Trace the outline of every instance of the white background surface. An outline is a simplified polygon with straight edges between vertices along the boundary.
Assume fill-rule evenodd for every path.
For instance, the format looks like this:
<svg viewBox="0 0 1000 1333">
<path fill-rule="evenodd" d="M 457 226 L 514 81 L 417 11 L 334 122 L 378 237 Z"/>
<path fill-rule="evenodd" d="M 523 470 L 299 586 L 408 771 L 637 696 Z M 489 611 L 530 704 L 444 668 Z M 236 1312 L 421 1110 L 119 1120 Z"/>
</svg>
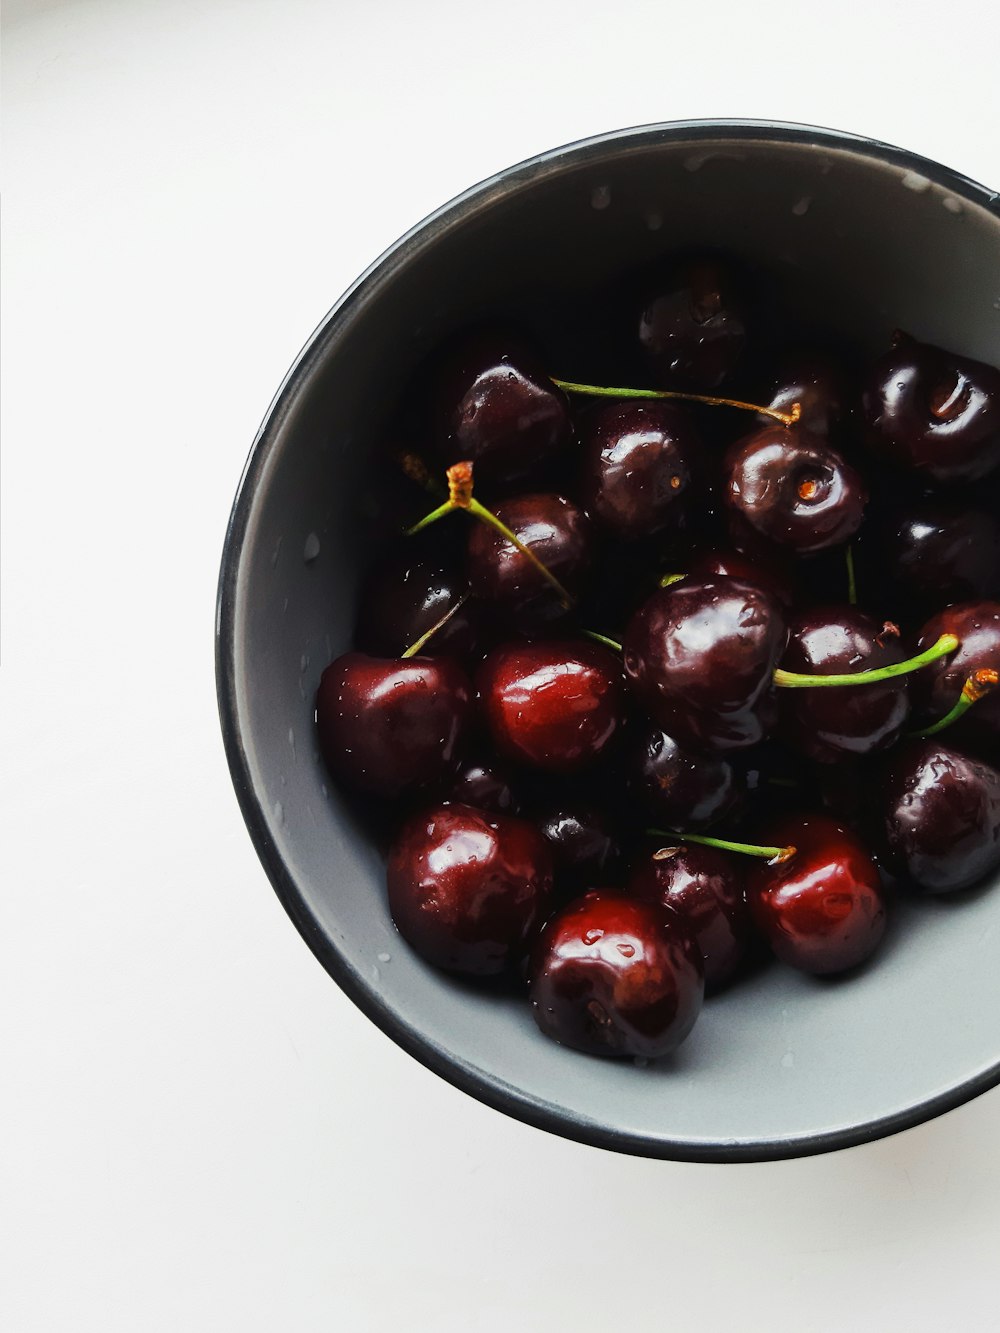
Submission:
<svg viewBox="0 0 1000 1333">
<path fill-rule="evenodd" d="M 216 0 L 52 3 L 9 0 L 5 7 L 5 257 L 2 668 L 2 797 L 0 1325 L 11 1333 L 308 1330 L 768 1330 L 936 1330 L 998 1328 L 1000 1236 L 1000 1091 L 892 1140 L 815 1160 L 715 1168 L 625 1159 L 549 1137 L 476 1104 L 411 1061 L 357 1012 L 313 960 L 272 895 L 237 812 L 218 734 L 212 664 L 215 581 L 226 517 L 248 446 L 285 368 L 335 297 L 398 233 L 468 184 L 535 151 L 598 131 L 652 120 L 721 115 L 799 120 L 871 134 L 937 158 L 995 187 L 1000 181 L 996 55 L 1000 33 L 993 1 L 867 4 L 860 12 L 805 3 L 531 2 Z"/>
</svg>

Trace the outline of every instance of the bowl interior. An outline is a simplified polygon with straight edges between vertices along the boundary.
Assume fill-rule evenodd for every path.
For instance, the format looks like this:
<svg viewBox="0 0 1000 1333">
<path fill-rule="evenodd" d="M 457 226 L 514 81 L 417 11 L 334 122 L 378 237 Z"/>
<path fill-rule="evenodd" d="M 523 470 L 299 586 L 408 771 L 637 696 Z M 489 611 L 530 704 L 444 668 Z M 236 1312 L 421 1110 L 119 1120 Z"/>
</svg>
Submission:
<svg viewBox="0 0 1000 1333">
<path fill-rule="evenodd" d="M 667 1156 L 731 1159 L 816 1151 L 905 1126 L 1000 1079 L 1000 991 L 995 980 L 995 951 L 1000 938 L 1000 890 L 904 906 L 897 911 L 886 946 L 868 969 L 841 982 L 812 980 L 776 966 L 710 1001 L 691 1036 L 674 1058 L 651 1067 L 594 1060 L 564 1050 L 538 1035 L 525 1003 L 477 993 L 422 964 L 396 934 L 386 909 L 383 863 L 326 777 L 313 735 L 313 699 L 322 668 L 349 644 L 357 576 L 371 528 L 371 450 L 394 394 L 425 350 L 472 315 L 573 298 L 627 267 L 686 246 L 716 247 L 768 266 L 789 296 L 878 349 L 895 326 L 985 361 L 1000 361 L 1000 220 L 974 188 L 912 160 L 850 140 L 723 128 L 634 132 L 575 147 L 522 166 L 474 190 L 403 240 L 327 319 L 290 375 L 263 428 L 238 499 L 222 572 L 220 683 L 234 777 L 258 848 L 287 907 L 313 949 L 358 1003 L 405 1047 L 471 1092 L 535 1123 L 609 1146 Z"/>
</svg>

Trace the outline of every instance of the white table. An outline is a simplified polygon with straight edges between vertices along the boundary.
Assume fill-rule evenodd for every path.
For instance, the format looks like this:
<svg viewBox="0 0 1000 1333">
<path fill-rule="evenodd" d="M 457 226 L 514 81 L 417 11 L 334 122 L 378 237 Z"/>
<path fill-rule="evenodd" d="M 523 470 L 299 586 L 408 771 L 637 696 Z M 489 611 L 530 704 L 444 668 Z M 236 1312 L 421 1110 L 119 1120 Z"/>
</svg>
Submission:
<svg viewBox="0 0 1000 1333">
<path fill-rule="evenodd" d="M 271 892 L 237 812 L 218 733 L 212 665 L 215 576 L 228 509 L 249 443 L 284 369 L 337 294 L 399 232 L 472 181 L 545 147 L 614 126 L 703 115 L 769 116 L 861 131 L 928 154 L 994 186 L 1000 181 L 996 85 L 997 17 L 991 0 L 957 0 L 945 8 L 892 0 L 853 11 L 786 0 L 698 5 L 509 0 L 504 4 L 179 0 L 8 0 L 5 10 L 5 388 L 2 647 L 3 867 L 0 1323 L 10 1333 L 247 1333 L 391 1330 L 767 1330 L 942 1330 L 996 1327 L 1000 1240 L 1000 1090 L 907 1134 L 834 1156 L 769 1165 L 713 1168 L 620 1158 L 547 1136 L 486 1109 L 428 1073 L 367 1023 L 312 959 Z"/>
</svg>

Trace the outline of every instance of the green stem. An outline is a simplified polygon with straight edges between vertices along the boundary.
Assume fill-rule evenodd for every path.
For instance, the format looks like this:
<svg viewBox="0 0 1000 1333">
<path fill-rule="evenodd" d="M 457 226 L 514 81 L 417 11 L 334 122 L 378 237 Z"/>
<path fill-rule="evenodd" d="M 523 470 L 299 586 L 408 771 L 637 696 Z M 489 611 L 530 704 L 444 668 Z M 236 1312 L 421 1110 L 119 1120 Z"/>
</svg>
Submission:
<svg viewBox="0 0 1000 1333">
<path fill-rule="evenodd" d="M 787 427 L 793 425 L 801 416 L 801 406 L 797 403 L 793 405 L 791 412 L 785 413 L 773 408 L 757 405 L 740 400 L 677 391 L 619 387 L 607 387 L 588 385 L 553 378 L 553 383 L 564 392 L 593 397 L 605 397 L 618 399 L 677 400 L 695 402 L 707 405 L 729 407 L 769 416 Z"/>
<path fill-rule="evenodd" d="M 991 692 L 1000 682 L 1000 673 L 991 669 L 980 669 L 967 679 L 956 703 L 941 719 L 926 728 L 909 733 L 912 737 L 921 738 L 933 736 L 947 729 L 960 719 L 974 704 Z"/>
<path fill-rule="evenodd" d="M 583 634 L 587 637 L 619 653 L 623 651 L 622 644 L 609 637 L 597 632 L 589 630 L 582 630 Z"/>
<path fill-rule="evenodd" d="M 401 655 L 403 659 L 408 659 L 416 655 L 437 632 L 444 627 L 468 600 L 471 594 L 467 592 L 455 602 L 447 612 L 409 647 Z"/>
<path fill-rule="evenodd" d="M 936 643 L 920 654 L 901 663 L 851 674 L 809 675 L 777 669 L 774 673 L 774 683 L 781 688 L 807 688 L 872 684 L 914 672 L 952 652 L 959 646 L 959 639 L 951 633 L 940 636 Z"/>
<path fill-rule="evenodd" d="M 795 854 L 797 849 L 793 846 L 784 847 L 755 845 L 710 837 L 683 833 L 668 830 L 646 829 L 647 834 L 656 837 L 676 838 L 683 842 L 689 842 L 767 860 L 769 864 L 778 864 L 788 860 Z"/>
<path fill-rule="evenodd" d="M 448 513 L 460 507 L 449 499 L 428 514 L 417 523 L 406 530 L 406 537 L 415 535 Z"/>
</svg>

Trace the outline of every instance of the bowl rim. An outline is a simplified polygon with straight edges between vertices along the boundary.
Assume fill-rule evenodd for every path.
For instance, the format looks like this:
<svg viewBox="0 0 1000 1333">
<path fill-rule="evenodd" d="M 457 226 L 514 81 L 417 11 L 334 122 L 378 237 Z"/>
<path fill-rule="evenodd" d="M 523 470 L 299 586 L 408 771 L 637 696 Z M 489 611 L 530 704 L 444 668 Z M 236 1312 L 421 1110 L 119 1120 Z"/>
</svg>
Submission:
<svg viewBox="0 0 1000 1333">
<path fill-rule="evenodd" d="M 283 907 L 320 963 L 364 1014 L 403 1049 L 445 1080 L 487 1105 L 535 1127 L 588 1145 L 647 1158 L 718 1163 L 768 1161 L 808 1156 L 863 1144 L 911 1128 L 957 1107 L 1000 1083 L 1000 1061 L 945 1091 L 890 1115 L 849 1127 L 789 1138 L 705 1141 L 671 1140 L 612 1128 L 488 1076 L 414 1029 L 344 960 L 311 913 L 269 831 L 262 802 L 254 788 L 239 725 L 236 682 L 236 635 L 237 575 L 256 490 L 279 432 L 327 337 L 348 315 L 389 260 L 400 260 L 418 239 L 465 215 L 485 194 L 513 192 L 540 172 L 600 161 L 609 151 L 723 138 L 738 142 L 787 143 L 844 151 L 909 170 L 1000 217 L 1000 194 L 935 161 L 870 137 L 798 123 L 737 119 L 696 119 L 641 125 L 595 135 L 542 152 L 487 177 L 426 215 L 379 255 L 341 295 L 309 337 L 280 384 L 252 444 L 235 495 L 222 550 L 215 618 L 215 670 L 219 715 L 227 761 L 241 812 L 259 859 Z"/>
</svg>

